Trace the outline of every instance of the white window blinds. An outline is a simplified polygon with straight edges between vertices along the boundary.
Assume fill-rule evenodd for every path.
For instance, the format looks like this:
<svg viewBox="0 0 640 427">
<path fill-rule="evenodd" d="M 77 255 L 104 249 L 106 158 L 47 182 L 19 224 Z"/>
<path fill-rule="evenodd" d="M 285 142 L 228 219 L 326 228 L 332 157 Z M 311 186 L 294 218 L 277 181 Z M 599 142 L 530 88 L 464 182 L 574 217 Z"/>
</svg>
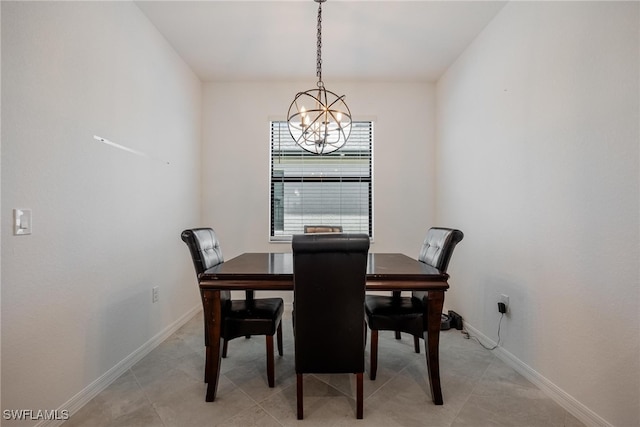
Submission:
<svg viewBox="0 0 640 427">
<path fill-rule="evenodd" d="M 345 233 L 365 233 L 372 237 L 372 193 L 372 161 L 373 123 L 369 121 L 353 121 L 351 135 L 345 146 L 339 150 L 329 154 L 319 155 L 308 153 L 296 145 L 289 133 L 286 121 L 271 121 L 271 174 L 270 191 L 271 213 L 270 224 L 272 240 L 289 240 L 293 234 L 303 233 L 304 225 L 335 225 L 342 226 Z"/>
</svg>

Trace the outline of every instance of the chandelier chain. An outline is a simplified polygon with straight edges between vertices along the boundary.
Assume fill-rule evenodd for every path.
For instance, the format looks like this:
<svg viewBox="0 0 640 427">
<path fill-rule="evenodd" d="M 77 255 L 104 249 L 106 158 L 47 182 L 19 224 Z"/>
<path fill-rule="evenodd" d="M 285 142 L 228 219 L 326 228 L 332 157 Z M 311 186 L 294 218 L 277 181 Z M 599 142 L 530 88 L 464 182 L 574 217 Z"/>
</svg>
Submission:
<svg viewBox="0 0 640 427">
<path fill-rule="evenodd" d="M 322 76 L 322 59 L 321 55 L 322 41 L 322 3 L 319 3 L 318 9 L 317 22 L 317 70 L 318 84 L 317 82 L 318 87 L 323 87 Z"/>
<path fill-rule="evenodd" d="M 313 0 L 318 3 L 317 22 L 317 63 L 316 74 L 318 79 L 317 88 L 302 92 L 298 92 L 290 105 L 287 115 L 287 123 L 290 136 L 297 145 L 304 150 L 313 154 L 329 154 L 341 148 L 348 141 L 352 128 L 351 113 L 344 100 L 345 96 L 340 96 L 326 89 L 322 80 L 322 3 L 328 0 Z"/>
</svg>

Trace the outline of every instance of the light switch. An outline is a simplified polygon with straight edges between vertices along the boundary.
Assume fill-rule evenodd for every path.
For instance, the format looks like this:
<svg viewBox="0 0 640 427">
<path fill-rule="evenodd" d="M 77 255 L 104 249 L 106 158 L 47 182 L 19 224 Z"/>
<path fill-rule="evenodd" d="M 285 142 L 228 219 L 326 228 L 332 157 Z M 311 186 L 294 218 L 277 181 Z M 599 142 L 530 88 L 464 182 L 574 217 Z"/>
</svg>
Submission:
<svg viewBox="0 0 640 427">
<path fill-rule="evenodd" d="M 32 214 L 31 209 L 14 209 L 14 235 L 24 235 L 31 234 L 32 230 Z"/>
</svg>

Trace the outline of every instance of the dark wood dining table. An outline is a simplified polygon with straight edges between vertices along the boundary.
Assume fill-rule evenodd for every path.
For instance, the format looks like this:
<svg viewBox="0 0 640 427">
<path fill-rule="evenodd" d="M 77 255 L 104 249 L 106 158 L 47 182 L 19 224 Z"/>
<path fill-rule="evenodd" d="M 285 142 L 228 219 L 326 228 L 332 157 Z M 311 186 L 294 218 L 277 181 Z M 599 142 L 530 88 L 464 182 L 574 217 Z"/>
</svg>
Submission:
<svg viewBox="0 0 640 427">
<path fill-rule="evenodd" d="M 207 270 L 199 276 L 199 284 L 203 299 L 204 315 L 207 326 L 208 340 L 205 376 L 208 380 L 206 396 L 206 401 L 210 402 L 215 400 L 220 370 L 222 341 L 221 332 L 222 309 L 220 291 L 226 290 L 285 291 L 293 291 L 293 258 L 291 253 L 245 253 Z M 433 403 L 437 405 L 443 405 L 439 371 L 439 338 L 444 295 L 449 286 L 447 282 L 448 274 L 403 254 L 397 253 L 368 253 L 366 287 L 367 291 L 427 291 L 424 317 L 427 321 L 427 329 L 424 336 L 428 374 Z"/>
</svg>

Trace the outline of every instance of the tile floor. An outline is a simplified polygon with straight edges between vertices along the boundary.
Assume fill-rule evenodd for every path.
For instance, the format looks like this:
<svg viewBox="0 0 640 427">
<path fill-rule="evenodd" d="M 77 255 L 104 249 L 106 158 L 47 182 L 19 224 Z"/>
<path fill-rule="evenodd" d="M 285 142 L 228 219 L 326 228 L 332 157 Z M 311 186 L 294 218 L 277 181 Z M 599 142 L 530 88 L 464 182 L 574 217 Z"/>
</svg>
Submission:
<svg viewBox="0 0 640 427">
<path fill-rule="evenodd" d="M 364 420 L 355 420 L 355 375 L 305 375 L 304 394 L 305 420 L 296 420 L 296 393 L 291 319 L 284 319 L 284 357 L 276 356 L 276 387 L 271 389 L 267 386 L 264 337 L 239 338 L 230 342 L 228 358 L 223 359 L 217 399 L 211 403 L 205 402 L 203 325 L 201 312 L 64 423 L 64 427 L 141 426 L 157 427 L 250 426 L 270 427 L 303 424 L 309 426 L 491 426 L 566 426 L 575 427 L 583 424 L 474 340 L 465 339 L 458 330 L 442 331 L 441 336 L 441 378 L 444 400 L 444 406 L 435 406 L 431 401 L 423 346 L 421 354 L 413 353 L 413 338 L 403 334 L 402 340 L 396 341 L 392 332 L 380 332 L 378 373 L 376 381 L 370 381 L 365 372 L 364 389 Z"/>
</svg>

